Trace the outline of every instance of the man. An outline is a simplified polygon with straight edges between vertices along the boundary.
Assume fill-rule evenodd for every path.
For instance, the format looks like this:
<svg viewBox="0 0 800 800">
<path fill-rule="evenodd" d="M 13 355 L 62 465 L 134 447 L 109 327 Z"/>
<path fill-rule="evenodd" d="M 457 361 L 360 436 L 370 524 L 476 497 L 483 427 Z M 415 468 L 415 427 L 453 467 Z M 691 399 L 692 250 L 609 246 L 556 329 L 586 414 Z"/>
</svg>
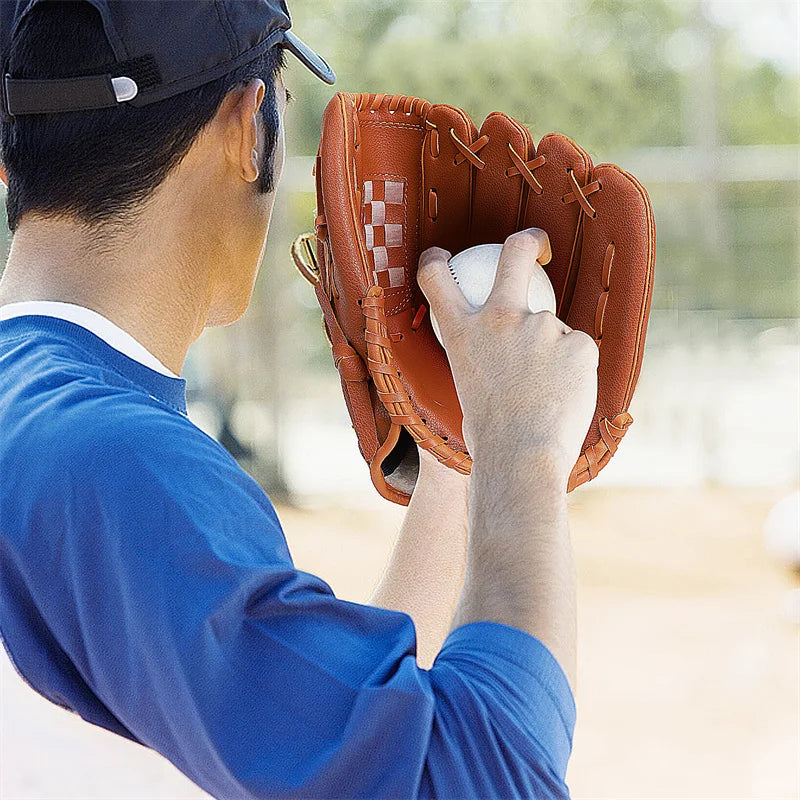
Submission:
<svg viewBox="0 0 800 800">
<path fill-rule="evenodd" d="M 422 255 L 419 279 L 440 324 L 464 410 L 464 432 L 476 465 L 469 482 L 426 460 L 388 571 L 369 606 L 339 601 L 324 581 L 295 569 L 271 502 L 224 450 L 187 420 L 181 370 L 188 348 L 206 326 L 233 323 L 247 308 L 261 256 L 284 152 L 282 50 L 290 49 L 323 79 L 333 80 L 328 66 L 292 35 L 284 1 L 234 2 L 1 3 L 5 109 L 1 139 L 12 247 L 0 287 L 0 624 L 8 654 L 34 690 L 88 720 L 158 751 L 216 797 L 562 797 L 574 723 L 575 587 L 564 488 L 594 408 L 597 352 L 593 342 L 546 313 L 534 315 L 527 310 L 527 284 L 534 261 L 548 259 L 547 236 L 533 229 L 507 240 L 492 295 L 481 311 L 468 306 L 446 271 L 447 252 L 433 249 Z M 430 671 L 416 665 L 416 628 L 409 613 L 419 620 L 421 645 L 439 653 Z M 460 557 L 468 526 L 463 590 Z"/>
</svg>

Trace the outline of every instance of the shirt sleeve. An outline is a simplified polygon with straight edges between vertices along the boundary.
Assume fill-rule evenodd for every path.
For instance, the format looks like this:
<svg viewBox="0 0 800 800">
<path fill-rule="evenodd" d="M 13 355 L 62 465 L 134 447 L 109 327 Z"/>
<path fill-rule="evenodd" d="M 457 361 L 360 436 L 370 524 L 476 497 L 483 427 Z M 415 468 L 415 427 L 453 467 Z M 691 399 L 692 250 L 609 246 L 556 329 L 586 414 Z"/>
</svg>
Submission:
<svg viewBox="0 0 800 800">
<path fill-rule="evenodd" d="M 177 415 L 155 425 L 157 435 L 143 436 L 141 423 L 86 452 L 79 475 L 63 477 L 69 493 L 61 496 L 61 518 L 69 528 L 60 539 L 66 590 L 72 595 L 47 617 L 59 620 L 57 636 L 84 679 L 108 709 L 139 741 L 161 753 L 212 796 L 230 798 L 568 797 L 564 781 L 575 716 L 571 693 L 557 662 L 540 642 L 523 631 L 490 622 L 471 623 L 452 632 L 430 671 L 417 667 L 414 623 L 407 614 L 339 600 L 323 580 L 294 567 L 274 510 L 263 492 L 218 445 Z"/>
</svg>

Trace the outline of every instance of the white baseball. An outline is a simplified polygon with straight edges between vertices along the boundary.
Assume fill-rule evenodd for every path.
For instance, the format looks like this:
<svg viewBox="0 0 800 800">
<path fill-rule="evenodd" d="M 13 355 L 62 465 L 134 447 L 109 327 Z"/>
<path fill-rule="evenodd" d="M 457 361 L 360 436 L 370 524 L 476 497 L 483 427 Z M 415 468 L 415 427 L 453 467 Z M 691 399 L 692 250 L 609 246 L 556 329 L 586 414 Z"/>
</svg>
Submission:
<svg viewBox="0 0 800 800">
<path fill-rule="evenodd" d="M 502 248 L 502 244 L 484 244 L 471 247 L 454 255 L 448 263 L 451 274 L 469 303 L 477 308 L 486 302 L 493 285 Z M 553 287 L 544 269 L 536 262 L 532 275 L 528 292 L 528 304 L 532 313 L 548 310 L 555 314 L 556 310 L 556 300 Z M 431 323 L 437 338 L 441 344 L 439 327 L 431 310 Z"/>
</svg>

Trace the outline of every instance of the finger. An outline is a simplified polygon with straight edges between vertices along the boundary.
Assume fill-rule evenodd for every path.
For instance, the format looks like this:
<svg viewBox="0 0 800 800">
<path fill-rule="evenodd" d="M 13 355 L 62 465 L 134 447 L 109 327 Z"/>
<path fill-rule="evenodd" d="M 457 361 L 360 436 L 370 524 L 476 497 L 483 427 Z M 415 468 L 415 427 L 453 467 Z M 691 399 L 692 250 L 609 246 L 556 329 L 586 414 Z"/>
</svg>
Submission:
<svg viewBox="0 0 800 800">
<path fill-rule="evenodd" d="M 448 263 L 451 253 L 436 246 L 423 251 L 420 257 L 417 275 L 417 280 L 419 285 L 429 302 L 432 311 L 440 325 L 447 325 L 450 319 L 470 312 L 470 306 L 453 277 L 449 269 Z"/>
<path fill-rule="evenodd" d="M 565 335 L 573 333 L 573 329 L 571 328 L 556 316 L 550 310 L 543 310 L 532 315 L 538 318 L 541 325 L 548 325 L 555 331 L 561 334 Z"/>
<path fill-rule="evenodd" d="M 547 264 L 552 256 L 548 235 L 540 228 L 531 228 L 513 234 L 506 239 L 501 253 L 493 286 L 485 305 L 499 305 L 508 308 L 528 311 L 528 292 L 533 269 L 536 262 Z"/>
<path fill-rule="evenodd" d="M 595 366 L 597 366 L 599 355 L 599 349 L 594 339 L 583 331 L 568 329 L 569 333 L 570 341 L 573 347 L 580 352 L 584 353 L 589 360 L 593 361 Z"/>
</svg>

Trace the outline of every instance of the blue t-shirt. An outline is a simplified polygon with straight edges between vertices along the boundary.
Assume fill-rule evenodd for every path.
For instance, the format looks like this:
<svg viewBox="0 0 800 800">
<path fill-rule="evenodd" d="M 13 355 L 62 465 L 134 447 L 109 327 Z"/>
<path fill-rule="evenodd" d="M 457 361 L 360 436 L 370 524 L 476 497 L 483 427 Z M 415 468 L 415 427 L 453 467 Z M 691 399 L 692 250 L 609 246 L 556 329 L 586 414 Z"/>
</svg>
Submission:
<svg viewBox="0 0 800 800">
<path fill-rule="evenodd" d="M 451 632 L 430 671 L 416 666 L 414 624 L 407 614 L 337 599 L 326 581 L 295 568 L 273 506 L 260 488 L 215 441 L 201 432 L 186 416 L 185 381 L 149 370 L 76 324 L 40 315 L 0 321 L 0 628 L 7 651 L 23 678 L 40 694 L 92 722 L 158 751 L 209 793 L 219 798 L 493 798 L 567 798 L 564 780 L 575 720 L 574 701 L 561 668 L 540 641 L 521 630 L 491 622 L 470 623 Z"/>
</svg>

